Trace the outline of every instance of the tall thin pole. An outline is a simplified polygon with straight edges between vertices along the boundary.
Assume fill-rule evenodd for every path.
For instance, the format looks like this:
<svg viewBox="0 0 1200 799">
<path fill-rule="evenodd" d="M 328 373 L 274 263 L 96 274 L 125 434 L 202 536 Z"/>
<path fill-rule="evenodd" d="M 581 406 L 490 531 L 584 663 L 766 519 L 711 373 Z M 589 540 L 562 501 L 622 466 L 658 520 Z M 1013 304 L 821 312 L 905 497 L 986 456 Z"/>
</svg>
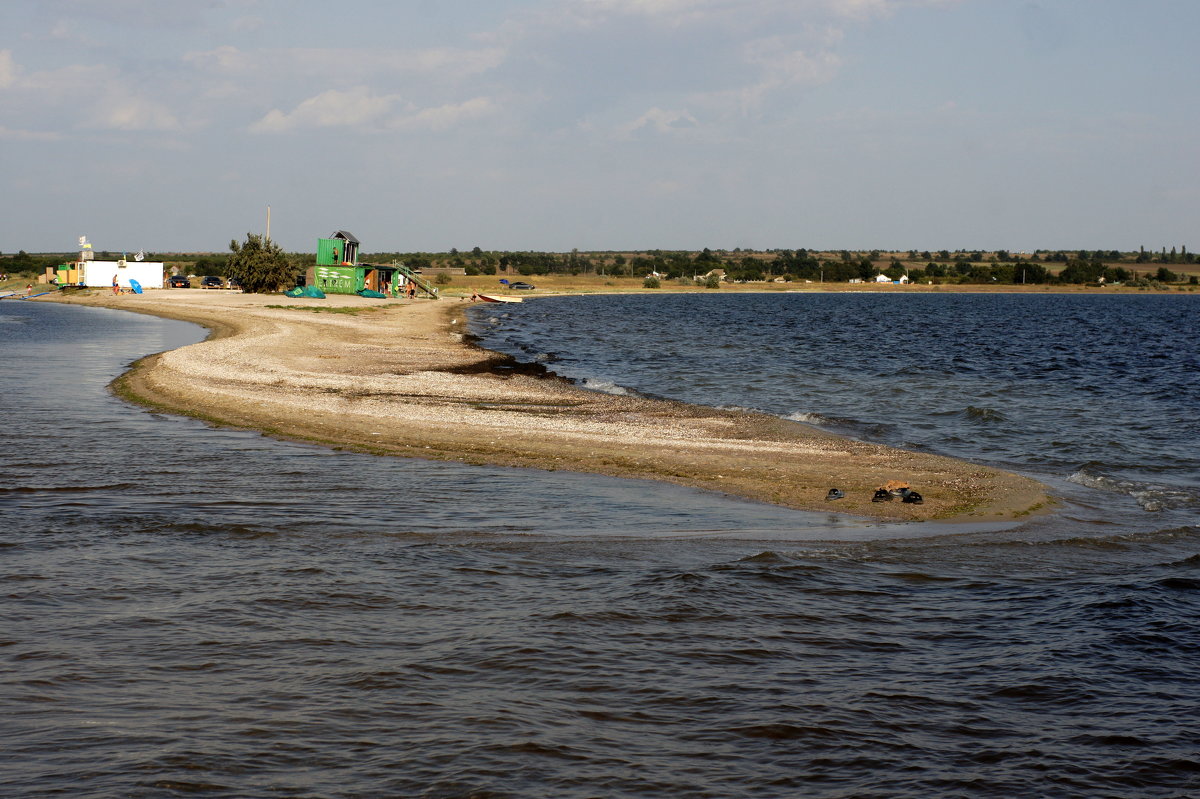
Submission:
<svg viewBox="0 0 1200 799">
<path fill-rule="evenodd" d="M 270 241 L 270 227 L 271 211 L 271 207 L 270 205 L 267 206 L 266 225 L 266 233 L 265 238 L 267 243 L 271 242 Z"/>
</svg>

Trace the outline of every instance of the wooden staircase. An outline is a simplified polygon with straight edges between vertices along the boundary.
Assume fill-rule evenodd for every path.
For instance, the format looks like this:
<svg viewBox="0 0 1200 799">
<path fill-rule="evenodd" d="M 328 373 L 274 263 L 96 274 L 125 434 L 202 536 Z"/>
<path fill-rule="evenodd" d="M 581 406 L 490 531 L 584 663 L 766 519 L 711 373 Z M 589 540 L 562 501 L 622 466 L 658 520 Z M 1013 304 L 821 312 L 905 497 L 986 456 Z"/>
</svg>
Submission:
<svg viewBox="0 0 1200 799">
<path fill-rule="evenodd" d="M 406 266 L 397 262 L 393 261 L 392 265 L 398 273 L 402 274 L 428 296 L 433 299 L 439 299 L 439 292 L 438 288 L 427 281 Z"/>
</svg>

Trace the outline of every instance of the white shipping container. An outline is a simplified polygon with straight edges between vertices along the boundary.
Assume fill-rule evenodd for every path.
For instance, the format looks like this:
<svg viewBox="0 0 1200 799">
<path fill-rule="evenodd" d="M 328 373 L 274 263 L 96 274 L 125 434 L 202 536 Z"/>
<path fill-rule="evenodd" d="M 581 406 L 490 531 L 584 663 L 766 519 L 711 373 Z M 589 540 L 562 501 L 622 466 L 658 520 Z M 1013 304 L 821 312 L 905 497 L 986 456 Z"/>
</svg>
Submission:
<svg viewBox="0 0 1200 799">
<path fill-rule="evenodd" d="M 127 260 L 123 266 L 121 261 L 88 261 L 83 263 L 83 282 L 88 287 L 111 287 L 114 275 L 116 275 L 119 286 L 126 289 L 130 288 L 130 279 L 136 280 L 144 288 L 162 288 L 164 279 L 164 262 L 142 262 Z"/>
</svg>

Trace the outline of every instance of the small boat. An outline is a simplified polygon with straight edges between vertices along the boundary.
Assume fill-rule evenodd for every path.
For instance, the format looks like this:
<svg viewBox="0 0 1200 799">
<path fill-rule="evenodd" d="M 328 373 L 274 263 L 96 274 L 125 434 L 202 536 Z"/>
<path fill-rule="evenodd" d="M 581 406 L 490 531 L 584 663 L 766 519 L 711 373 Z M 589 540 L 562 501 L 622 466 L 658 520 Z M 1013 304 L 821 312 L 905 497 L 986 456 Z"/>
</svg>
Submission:
<svg viewBox="0 0 1200 799">
<path fill-rule="evenodd" d="M 480 300 L 487 302 L 500 303 L 519 303 L 523 301 L 523 299 L 518 297 L 510 297 L 498 295 L 486 295 L 477 293 L 476 297 Z"/>
</svg>

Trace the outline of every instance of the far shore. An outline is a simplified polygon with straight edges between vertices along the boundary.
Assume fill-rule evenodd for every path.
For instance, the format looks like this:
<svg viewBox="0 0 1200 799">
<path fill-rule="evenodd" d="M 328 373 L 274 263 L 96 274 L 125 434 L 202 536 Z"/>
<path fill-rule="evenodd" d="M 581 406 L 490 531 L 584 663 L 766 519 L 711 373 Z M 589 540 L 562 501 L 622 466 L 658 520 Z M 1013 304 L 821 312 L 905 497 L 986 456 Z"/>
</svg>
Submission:
<svg viewBox="0 0 1200 799">
<path fill-rule="evenodd" d="M 1045 486 L 1027 477 L 950 458 L 850 440 L 773 416 L 588 391 L 470 344 L 465 335 L 464 303 L 456 299 L 390 301 L 331 294 L 326 300 L 196 290 L 151 290 L 141 295 L 96 292 L 46 297 L 50 301 L 114 308 L 194 322 L 213 331 L 206 341 L 142 359 L 112 385 L 118 395 L 152 408 L 282 438 L 371 453 L 480 464 L 572 471 L 668 482 L 804 510 L 842 513 L 887 520 L 1001 521 L 1018 519 L 1054 504 Z M 875 490 L 889 481 L 907 482 L 924 496 L 924 504 L 870 501 Z M 827 502 L 825 493 L 836 486 L 846 498 Z"/>
</svg>

